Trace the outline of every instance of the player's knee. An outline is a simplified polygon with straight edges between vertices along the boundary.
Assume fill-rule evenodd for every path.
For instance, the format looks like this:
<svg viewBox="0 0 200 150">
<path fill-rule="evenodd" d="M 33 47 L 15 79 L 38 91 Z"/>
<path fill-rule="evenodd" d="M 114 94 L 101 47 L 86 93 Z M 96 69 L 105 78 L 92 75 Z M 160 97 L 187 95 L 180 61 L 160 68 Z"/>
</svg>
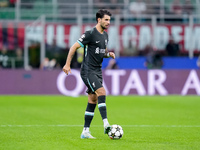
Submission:
<svg viewBox="0 0 200 150">
<path fill-rule="evenodd" d="M 106 95 L 106 92 L 104 88 L 102 87 L 96 90 L 96 92 L 97 96 Z"/>
<path fill-rule="evenodd" d="M 88 102 L 93 104 L 97 104 L 97 100 L 95 99 L 90 99 L 92 100 L 88 100 Z"/>
<path fill-rule="evenodd" d="M 98 99 L 96 94 L 88 94 L 88 102 L 94 104 L 96 104 Z"/>
</svg>

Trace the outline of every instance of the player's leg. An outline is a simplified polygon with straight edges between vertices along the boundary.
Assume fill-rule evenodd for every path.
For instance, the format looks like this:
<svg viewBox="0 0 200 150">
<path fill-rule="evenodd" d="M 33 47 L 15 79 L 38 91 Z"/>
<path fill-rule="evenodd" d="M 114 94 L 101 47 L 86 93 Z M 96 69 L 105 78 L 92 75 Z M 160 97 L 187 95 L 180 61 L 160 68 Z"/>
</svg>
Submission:
<svg viewBox="0 0 200 150">
<path fill-rule="evenodd" d="M 104 133 L 106 134 L 108 133 L 110 129 L 110 125 L 107 118 L 107 114 L 106 101 L 106 92 L 104 88 L 105 87 L 101 87 L 99 88 L 94 92 L 97 94 L 98 98 L 98 107 L 104 124 Z"/>
<path fill-rule="evenodd" d="M 94 116 L 94 112 L 96 107 L 97 101 L 97 96 L 98 95 L 89 93 L 88 96 L 88 103 L 86 108 L 85 115 L 84 119 L 85 119 L 84 125 L 84 129 L 85 131 L 89 131 L 89 128 L 92 120 Z"/>
<path fill-rule="evenodd" d="M 88 89 L 91 89 L 91 91 L 96 93 L 98 102 L 98 107 L 103 121 L 105 130 L 104 131 L 106 134 L 110 129 L 110 127 L 107 117 L 106 102 L 105 104 L 106 98 L 106 92 L 103 86 L 102 85 L 102 75 L 101 73 L 99 74 L 90 74 L 87 78 L 87 82 L 86 84 L 88 85 Z"/>
<path fill-rule="evenodd" d="M 88 93 L 88 103 L 86 108 L 84 120 L 85 122 L 84 121 L 84 126 L 83 131 L 81 135 L 81 138 L 94 138 L 90 133 L 89 129 L 90 127 L 91 122 L 93 118 L 95 109 L 96 108 L 97 100 L 97 96 L 96 94 Z"/>
</svg>

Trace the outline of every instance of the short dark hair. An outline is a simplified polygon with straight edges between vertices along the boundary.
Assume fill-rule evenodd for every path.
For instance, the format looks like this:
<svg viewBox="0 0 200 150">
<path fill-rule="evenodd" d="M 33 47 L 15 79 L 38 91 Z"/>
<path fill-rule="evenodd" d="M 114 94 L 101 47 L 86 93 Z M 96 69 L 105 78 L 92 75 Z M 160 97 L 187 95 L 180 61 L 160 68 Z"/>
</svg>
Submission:
<svg viewBox="0 0 200 150">
<path fill-rule="evenodd" d="M 96 14 L 96 20 L 98 23 L 98 18 L 102 18 L 101 19 L 105 16 L 104 15 L 112 16 L 112 15 L 108 10 L 104 9 L 100 9 Z"/>
</svg>

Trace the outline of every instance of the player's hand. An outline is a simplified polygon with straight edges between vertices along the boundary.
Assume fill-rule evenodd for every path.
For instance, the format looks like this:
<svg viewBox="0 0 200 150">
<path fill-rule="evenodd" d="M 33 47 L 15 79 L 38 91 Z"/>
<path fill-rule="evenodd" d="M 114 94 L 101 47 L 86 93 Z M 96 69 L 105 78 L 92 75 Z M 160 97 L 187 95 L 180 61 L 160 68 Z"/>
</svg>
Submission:
<svg viewBox="0 0 200 150">
<path fill-rule="evenodd" d="M 65 64 L 64 68 L 63 66 L 63 71 L 68 75 L 70 72 L 71 74 L 71 70 L 70 66 L 69 66 Z"/>
<path fill-rule="evenodd" d="M 114 60 L 115 58 L 115 53 L 111 52 L 109 52 L 110 58 L 111 56 Z"/>
</svg>

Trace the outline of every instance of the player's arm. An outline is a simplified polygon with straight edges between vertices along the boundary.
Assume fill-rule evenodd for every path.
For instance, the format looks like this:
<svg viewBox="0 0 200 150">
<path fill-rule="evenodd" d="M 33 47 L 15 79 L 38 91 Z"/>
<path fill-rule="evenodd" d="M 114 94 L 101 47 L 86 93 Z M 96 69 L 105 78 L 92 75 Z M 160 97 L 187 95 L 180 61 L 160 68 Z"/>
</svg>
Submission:
<svg viewBox="0 0 200 150">
<path fill-rule="evenodd" d="M 111 58 L 115 59 L 115 54 L 112 52 L 108 52 L 107 48 L 104 55 L 104 59 L 105 58 L 113 57 Z"/>
<path fill-rule="evenodd" d="M 63 71 L 68 75 L 70 72 L 71 74 L 71 68 L 70 67 L 72 59 L 77 49 L 81 47 L 81 45 L 77 42 L 70 48 L 67 58 L 66 63 L 63 68 Z"/>
</svg>

